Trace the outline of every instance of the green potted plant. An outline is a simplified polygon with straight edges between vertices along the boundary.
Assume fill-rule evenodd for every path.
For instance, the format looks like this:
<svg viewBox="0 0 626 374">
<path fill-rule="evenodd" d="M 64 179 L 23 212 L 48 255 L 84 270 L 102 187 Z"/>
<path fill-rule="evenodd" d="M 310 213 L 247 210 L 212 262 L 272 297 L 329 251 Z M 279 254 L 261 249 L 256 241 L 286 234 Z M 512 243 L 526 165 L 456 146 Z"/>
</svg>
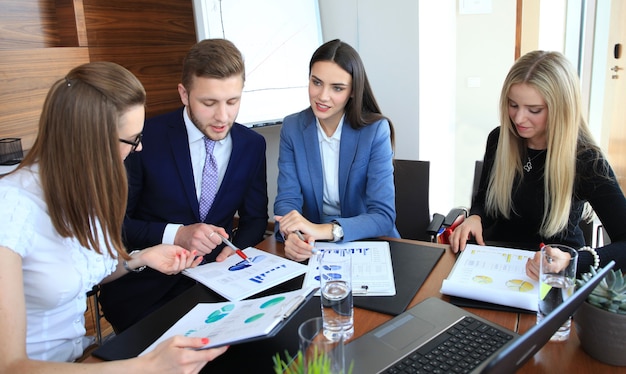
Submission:
<svg viewBox="0 0 626 374">
<path fill-rule="evenodd" d="M 624 351 L 626 344 L 626 280 L 621 270 L 611 270 L 602 281 L 592 292 L 574 315 L 575 328 L 582 347 L 589 355 L 598 360 L 614 366 L 626 366 L 626 355 Z M 582 274 L 582 279 L 576 280 L 579 286 L 584 284 L 596 275 L 596 271 L 591 267 L 591 273 Z"/>
<path fill-rule="evenodd" d="M 313 359 L 306 360 L 306 371 L 305 368 L 305 362 L 302 351 L 298 351 L 296 357 L 292 359 L 286 351 L 285 356 L 286 361 L 281 359 L 280 355 L 277 353 L 273 358 L 275 374 L 332 374 L 333 372 L 331 368 L 331 359 L 327 354 L 323 352 L 319 354 L 314 353 L 315 358 Z M 348 370 L 344 374 L 351 374 L 353 367 L 353 361 Z"/>
</svg>

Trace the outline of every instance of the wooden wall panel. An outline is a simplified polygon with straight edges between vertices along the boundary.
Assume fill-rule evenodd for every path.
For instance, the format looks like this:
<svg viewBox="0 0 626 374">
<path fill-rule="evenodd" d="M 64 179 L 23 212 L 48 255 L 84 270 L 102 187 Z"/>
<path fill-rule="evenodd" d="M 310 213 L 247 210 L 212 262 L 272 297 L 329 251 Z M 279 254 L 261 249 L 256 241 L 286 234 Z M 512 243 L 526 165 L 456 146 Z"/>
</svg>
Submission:
<svg viewBox="0 0 626 374">
<path fill-rule="evenodd" d="M 0 11 L 0 49 L 25 48 L 38 48 L 58 46 L 60 39 L 57 31 L 58 25 L 54 1 L 48 0 L 2 0 L 2 8 Z"/>
<path fill-rule="evenodd" d="M 143 84 L 147 92 L 147 107 L 146 116 L 149 117 L 176 109 L 182 105 L 177 92 L 177 85 L 180 81 L 183 58 L 196 40 L 192 1 L 156 0 L 83 0 L 87 33 L 91 61 L 106 60 L 118 63 L 127 68 L 137 76 Z"/>
<path fill-rule="evenodd" d="M 189 45 L 195 42 L 195 31 L 192 1 L 188 0 L 83 0 L 89 47 L 116 46 L 140 46 Z"/>
<path fill-rule="evenodd" d="M 1 0 L 0 21 L 0 80 L 4 83 L 0 87 L 0 137 L 21 137 L 24 149 L 30 149 L 36 135 L 39 115 L 46 94 L 52 83 L 63 76 L 72 68 L 82 63 L 101 60 L 113 61 L 126 67 L 140 78 L 146 89 L 148 98 L 147 115 L 151 116 L 178 108 L 181 104 L 176 87 L 180 80 L 182 60 L 189 49 L 196 41 L 192 0 Z"/>
<path fill-rule="evenodd" d="M 146 114 L 147 118 L 170 111 L 182 106 L 177 90 L 177 86 L 181 81 L 182 62 L 186 54 L 194 43 L 184 46 L 163 46 L 157 49 L 152 47 L 104 47 L 90 48 L 90 57 L 91 61 L 107 60 L 116 62 L 133 72 L 143 84 L 147 92 L 147 105 Z"/>
<path fill-rule="evenodd" d="M 45 97 L 52 84 L 57 80 L 63 78 L 69 70 L 78 65 L 89 61 L 87 48 L 42 48 L 40 49 L 10 50 L 0 50 L 0 79 L 2 83 L 0 90 L 0 138 L 9 137 L 17 137 L 22 138 L 22 146 L 25 150 L 30 148 L 36 136 L 39 117 Z"/>
</svg>

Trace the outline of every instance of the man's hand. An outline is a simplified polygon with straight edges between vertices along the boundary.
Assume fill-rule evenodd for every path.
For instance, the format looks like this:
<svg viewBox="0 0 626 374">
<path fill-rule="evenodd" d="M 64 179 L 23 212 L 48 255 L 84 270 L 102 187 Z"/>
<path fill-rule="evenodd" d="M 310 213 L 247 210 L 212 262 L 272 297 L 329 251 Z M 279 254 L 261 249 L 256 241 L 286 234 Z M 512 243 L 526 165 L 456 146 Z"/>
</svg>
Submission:
<svg viewBox="0 0 626 374">
<path fill-rule="evenodd" d="M 194 250 L 202 254 L 210 254 L 218 245 L 222 244 L 222 239 L 218 234 L 228 237 L 227 233 L 223 228 L 212 225 L 201 223 L 194 224 L 180 227 L 177 232 L 175 237 L 174 244 L 178 245 L 191 251 Z"/>
</svg>

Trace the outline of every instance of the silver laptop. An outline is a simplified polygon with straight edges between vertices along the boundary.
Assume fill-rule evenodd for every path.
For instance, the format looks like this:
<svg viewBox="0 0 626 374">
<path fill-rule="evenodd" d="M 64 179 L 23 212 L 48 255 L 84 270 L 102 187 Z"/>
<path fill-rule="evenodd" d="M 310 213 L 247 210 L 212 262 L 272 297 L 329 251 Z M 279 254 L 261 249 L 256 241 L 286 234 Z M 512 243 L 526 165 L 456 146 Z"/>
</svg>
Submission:
<svg viewBox="0 0 626 374">
<path fill-rule="evenodd" d="M 435 369 L 442 372 L 488 373 L 511 373 L 517 370 L 543 346 L 570 315 L 572 315 L 606 274 L 615 264 L 611 261 L 589 282 L 575 292 L 574 295 L 545 318 L 542 323 L 534 326 L 521 336 L 516 333 L 438 298 L 430 298 L 425 300 L 373 330 L 346 345 L 346 367 L 354 361 L 354 373 L 398 373 L 410 366 L 416 368 L 424 365 L 428 366 L 425 371 Z"/>
</svg>

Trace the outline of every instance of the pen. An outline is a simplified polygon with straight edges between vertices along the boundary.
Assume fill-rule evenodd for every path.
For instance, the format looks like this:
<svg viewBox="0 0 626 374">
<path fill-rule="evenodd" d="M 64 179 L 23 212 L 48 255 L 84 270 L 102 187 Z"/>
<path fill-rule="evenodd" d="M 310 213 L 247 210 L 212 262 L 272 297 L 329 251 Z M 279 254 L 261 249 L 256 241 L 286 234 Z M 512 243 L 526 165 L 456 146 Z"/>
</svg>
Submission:
<svg viewBox="0 0 626 374">
<path fill-rule="evenodd" d="M 306 241 L 303 235 L 300 230 L 294 230 L 293 232 L 296 234 L 301 241 Z"/>
<path fill-rule="evenodd" d="M 249 263 L 252 264 L 252 262 L 249 257 L 247 257 L 245 253 L 226 238 L 218 233 L 224 243 L 235 251 L 237 255 L 238 255 Z"/>
<path fill-rule="evenodd" d="M 299 230 L 294 230 L 293 233 L 295 233 L 301 241 L 307 242 L 306 241 L 301 231 Z M 314 247 L 312 250 L 313 255 L 314 254 L 317 254 L 319 250 L 318 249 Z"/>
</svg>

